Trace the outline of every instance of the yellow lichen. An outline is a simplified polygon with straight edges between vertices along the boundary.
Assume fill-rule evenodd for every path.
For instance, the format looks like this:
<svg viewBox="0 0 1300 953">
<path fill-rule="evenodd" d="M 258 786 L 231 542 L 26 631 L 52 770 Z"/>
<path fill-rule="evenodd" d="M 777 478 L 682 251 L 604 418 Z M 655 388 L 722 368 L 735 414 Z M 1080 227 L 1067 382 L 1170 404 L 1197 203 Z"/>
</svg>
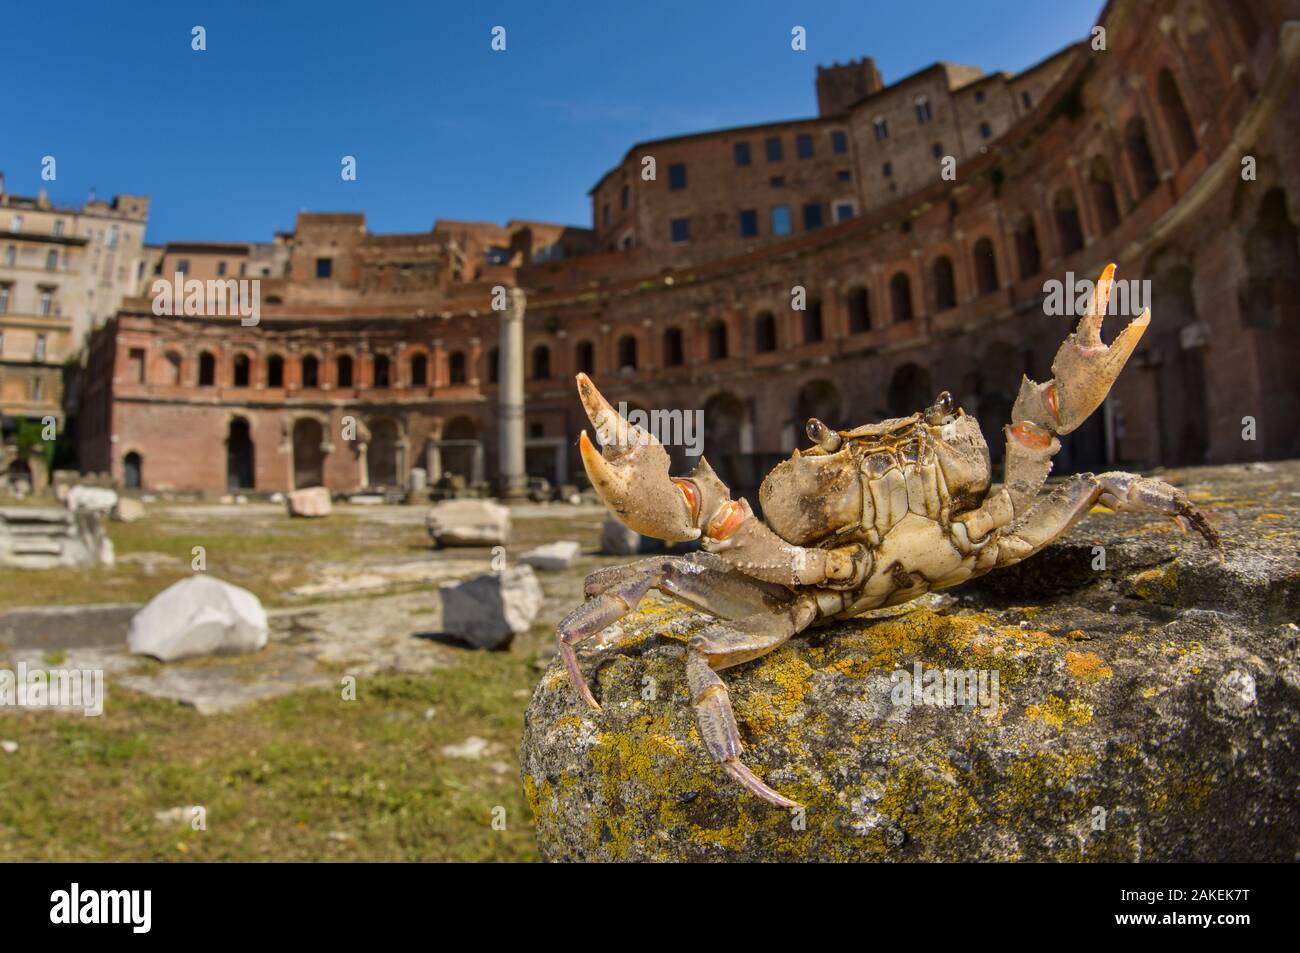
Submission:
<svg viewBox="0 0 1300 953">
<path fill-rule="evenodd" d="M 1090 652 L 1084 652 L 1066 651 L 1065 656 L 1066 669 L 1071 676 L 1084 681 L 1091 682 L 1111 678 L 1114 672 L 1097 654 Z"/>
</svg>

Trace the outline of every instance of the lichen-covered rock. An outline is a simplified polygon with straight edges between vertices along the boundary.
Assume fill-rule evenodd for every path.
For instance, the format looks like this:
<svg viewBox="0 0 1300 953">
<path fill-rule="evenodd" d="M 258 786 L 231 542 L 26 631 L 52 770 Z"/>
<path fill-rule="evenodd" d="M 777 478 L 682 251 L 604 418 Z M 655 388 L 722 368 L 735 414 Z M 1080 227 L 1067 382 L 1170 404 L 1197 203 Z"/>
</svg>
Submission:
<svg viewBox="0 0 1300 953">
<path fill-rule="evenodd" d="M 521 778 L 534 814 L 540 851 L 549 860 L 1296 860 L 1300 849 L 1300 557 L 1300 462 L 1193 470 L 1162 475 L 1186 489 L 1225 536 L 1221 555 L 1165 523 L 1135 516 L 1090 515 L 1064 541 L 1027 562 L 911 604 L 805 632 L 768 657 L 724 671 L 751 766 L 768 784 L 805 805 L 804 813 L 780 810 L 747 794 L 704 756 L 687 699 L 683 643 L 707 618 L 655 598 L 579 656 L 604 710 L 590 711 L 578 700 L 558 662 L 546 672 L 527 709 Z"/>
</svg>

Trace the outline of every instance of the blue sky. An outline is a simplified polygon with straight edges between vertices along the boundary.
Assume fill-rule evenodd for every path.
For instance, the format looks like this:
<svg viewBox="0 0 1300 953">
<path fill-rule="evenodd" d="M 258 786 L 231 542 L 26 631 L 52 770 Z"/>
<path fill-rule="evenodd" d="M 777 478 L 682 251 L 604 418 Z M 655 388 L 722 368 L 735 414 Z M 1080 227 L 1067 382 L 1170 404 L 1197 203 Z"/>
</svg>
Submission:
<svg viewBox="0 0 1300 953">
<path fill-rule="evenodd" d="M 45 184 L 57 203 L 78 203 L 93 185 L 100 196 L 139 192 L 153 197 L 148 240 L 268 240 L 274 230 L 292 228 L 296 211 L 365 211 L 372 232 L 422 231 L 440 217 L 503 222 L 512 217 L 589 224 L 588 190 L 637 140 L 815 114 L 815 66 L 872 54 L 888 83 L 940 59 L 1016 72 L 1086 34 L 1100 12 L 1102 0 L 820 0 L 814 3 L 682 0 L 526 3 L 274 1 L 210 3 L 72 0 L 9 5 L 0 34 L 5 93 L 0 136 L 0 164 L 8 191 L 31 195 Z M 338 174 L 342 155 L 357 156 L 358 180 L 344 183 Z M 807 27 L 808 51 L 790 50 L 790 30 L 795 24 Z M 39 165 L 46 154 L 57 158 L 57 181 L 43 184 Z M 207 28 L 207 52 L 191 50 L 191 27 Z M 505 26 L 507 51 L 491 51 L 491 29 Z"/>
</svg>

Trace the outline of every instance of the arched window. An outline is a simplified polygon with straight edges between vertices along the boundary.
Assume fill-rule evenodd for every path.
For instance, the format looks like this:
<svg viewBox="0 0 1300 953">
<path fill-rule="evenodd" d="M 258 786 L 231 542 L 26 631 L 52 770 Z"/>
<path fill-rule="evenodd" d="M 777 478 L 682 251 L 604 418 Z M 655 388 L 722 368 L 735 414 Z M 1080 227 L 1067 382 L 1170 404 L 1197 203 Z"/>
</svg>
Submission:
<svg viewBox="0 0 1300 953">
<path fill-rule="evenodd" d="M 427 386 L 428 380 L 428 359 L 426 355 L 422 353 L 418 353 L 411 356 L 410 361 L 410 374 L 411 386 L 416 387 L 422 387 Z"/>
<path fill-rule="evenodd" d="M 578 371 L 588 374 L 595 374 L 595 355 L 594 346 L 591 341 L 584 340 L 577 343 L 575 350 L 575 364 Z"/>
<path fill-rule="evenodd" d="M 807 303 L 802 318 L 803 342 L 810 343 L 821 341 L 824 335 L 822 305 L 820 299 L 812 298 Z"/>
<path fill-rule="evenodd" d="M 1157 188 L 1160 178 L 1150 147 L 1147 135 L 1145 122 L 1141 116 L 1137 115 L 1130 118 L 1125 128 L 1126 149 L 1138 192 L 1138 199 L 1143 198 Z"/>
<path fill-rule="evenodd" d="M 266 387 L 279 388 L 284 386 L 284 359 L 279 355 L 270 355 L 267 360 L 267 370 Z"/>
<path fill-rule="evenodd" d="M 487 358 L 488 368 L 488 380 L 490 384 L 498 384 L 500 375 L 500 350 L 497 346 L 489 349 Z"/>
<path fill-rule="evenodd" d="M 727 325 L 722 320 L 716 320 L 709 325 L 707 331 L 709 360 L 716 360 L 725 359 L 728 355 L 728 338 Z"/>
<path fill-rule="evenodd" d="M 467 380 L 466 369 L 466 359 L 464 353 L 459 351 L 453 351 L 449 357 L 449 380 L 451 384 L 465 384 Z"/>
<path fill-rule="evenodd" d="M 532 351 L 532 377 L 536 380 L 546 380 L 551 376 L 549 347 L 540 344 Z"/>
<path fill-rule="evenodd" d="M 771 312 L 763 312 L 756 317 L 754 323 L 754 347 L 756 352 L 761 353 L 774 352 L 777 348 L 777 337 L 775 317 Z"/>
<path fill-rule="evenodd" d="M 954 268 L 951 260 L 947 255 L 938 257 L 934 262 L 932 268 L 936 311 L 944 311 L 955 307 L 957 303 Z"/>
<path fill-rule="evenodd" d="M 618 361 L 620 370 L 635 370 L 637 366 L 637 339 L 630 335 L 625 335 L 618 341 Z"/>
<path fill-rule="evenodd" d="M 913 317 L 912 298 L 909 275 L 903 271 L 893 274 L 890 283 L 891 304 L 894 323 L 910 321 Z"/>
<path fill-rule="evenodd" d="M 1120 212 L 1110 165 L 1104 156 L 1098 155 L 1093 158 L 1089 168 L 1089 183 L 1101 233 L 1106 234 L 1118 227 L 1120 220 Z"/>
<path fill-rule="evenodd" d="M 1057 192 L 1053 204 L 1062 256 L 1080 251 L 1085 245 L 1078 210 L 1072 190 L 1065 188 Z"/>
<path fill-rule="evenodd" d="M 1176 81 L 1171 71 L 1167 67 L 1159 73 L 1157 85 L 1157 95 L 1164 120 L 1172 141 L 1177 161 L 1180 166 L 1190 158 L 1196 149 L 1196 139 L 1193 127 L 1182 98 Z"/>
<path fill-rule="evenodd" d="M 165 354 L 167 373 L 166 384 L 178 385 L 182 383 L 182 378 L 183 358 L 178 352 L 170 351 Z"/>
<path fill-rule="evenodd" d="M 373 366 L 374 376 L 374 386 L 378 388 L 386 388 L 391 386 L 390 358 L 386 355 L 378 354 L 374 358 Z"/>
<path fill-rule="evenodd" d="M 863 333 L 869 331 L 871 326 L 869 293 L 865 287 L 857 286 L 849 290 L 846 300 L 849 322 L 849 332 L 853 334 Z"/>
<path fill-rule="evenodd" d="M 199 357 L 199 371 L 198 386 L 203 387 L 210 387 L 215 385 L 215 358 L 209 351 L 202 351 Z"/>
<path fill-rule="evenodd" d="M 240 353 L 235 356 L 233 363 L 232 382 L 234 387 L 246 387 L 250 386 L 250 362 L 249 358 L 246 354 Z"/>
<path fill-rule="evenodd" d="M 336 382 L 338 387 L 351 387 L 353 384 L 353 361 L 350 355 L 345 354 L 336 358 Z"/>
<path fill-rule="evenodd" d="M 315 388 L 319 386 L 319 363 L 317 357 L 313 355 L 306 355 L 302 361 L 302 388 Z"/>
<path fill-rule="evenodd" d="M 133 489 L 142 487 L 142 458 L 138 452 L 132 451 L 125 455 L 123 462 L 123 482 L 125 487 Z"/>
<path fill-rule="evenodd" d="M 685 363 L 684 354 L 683 334 L 679 328 L 673 327 L 667 329 L 664 333 L 664 364 L 671 367 L 680 366 Z"/>
<path fill-rule="evenodd" d="M 990 238 L 984 236 L 975 243 L 973 253 L 978 293 L 982 295 L 991 294 L 999 288 L 999 280 L 994 246 Z"/>
<path fill-rule="evenodd" d="M 1024 215 L 1016 227 L 1015 236 L 1015 241 L 1020 278 L 1025 280 L 1039 273 L 1041 269 L 1041 255 L 1035 225 L 1032 216 Z"/>
</svg>

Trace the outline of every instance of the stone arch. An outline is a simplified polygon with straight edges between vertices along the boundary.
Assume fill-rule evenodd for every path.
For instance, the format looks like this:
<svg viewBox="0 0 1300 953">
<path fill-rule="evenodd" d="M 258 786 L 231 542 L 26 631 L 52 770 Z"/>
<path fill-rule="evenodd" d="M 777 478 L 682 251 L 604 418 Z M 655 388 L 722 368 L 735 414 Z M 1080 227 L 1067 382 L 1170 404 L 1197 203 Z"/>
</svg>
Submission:
<svg viewBox="0 0 1300 953">
<path fill-rule="evenodd" d="M 216 385 L 216 359 L 212 352 L 204 350 L 199 353 L 198 372 L 198 387 L 211 387 Z"/>
<path fill-rule="evenodd" d="M 720 391 L 710 396 L 703 406 L 703 451 L 717 474 L 736 494 L 743 494 L 753 481 L 750 474 L 746 473 L 741 456 L 744 449 L 748 413 L 745 401 L 730 391 Z"/>
<path fill-rule="evenodd" d="M 914 316 L 910 277 L 904 270 L 894 273 L 890 281 L 890 289 L 892 317 L 895 324 L 912 320 Z"/>
<path fill-rule="evenodd" d="M 575 346 L 575 365 L 577 371 L 591 375 L 596 373 L 595 350 L 594 344 L 589 340 L 581 340 Z"/>
<path fill-rule="evenodd" d="M 928 370 L 915 363 L 909 362 L 898 367 L 892 375 L 887 394 L 889 412 L 896 417 L 908 416 L 926 408 L 933 402 L 935 395 Z"/>
<path fill-rule="evenodd" d="M 251 361 L 249 355 L 244 352 L 237 352 L 232 361 L 231 383 L 234 388 L 248 388 L 251 383 Z"/>
<path fill-rule="evenodd" d="M 966 410 L 975 414 L 989 450 L 991 464 L 1001 466 L 1005 455 L 1005 438 L 1002 427 L 1012 422 L 1012 410 L 1022 376 L 1023 358 L 1016 345 L 1005 341 L 992 341 L 984 348 L 974 375 L 976 407 Z"/>
<path fill-rule="evenodd" d="M 954 267 L 951 258 L 947 255 L 941 255 L 935 259 L 931 266 L 935 305 L 936 312 L 940 312 L 952 309 L 957 306 L 957 297 Z"/>
<path fill-rule="evenodd" d="M 1296 369 L 1300 364 L 1300 234 L 1288 207 L 1287 194 L 1281 186 L 1269 189 L 1255 208 L 1253 220 L 1241 236 L 1245 272 L 1237 288 L 1242 322 L 1255 338 L 1260 370 L 1259 388 L 1268 405 L 1268 418 L 1258 421 L 1262 454 L 1267 457 L 1291 457 L 1300 455 L 1300 429 L 1295 422 L 1300 419 L 1300 390 L 1295 385 Z"/>
<path fill-rule="evenodd" d="M 279 388 L 284 387 L 284 358 L 278 354 L 270 354 L 266 361 L 266 387 Z"/>
<path fill-rule="evenodd" d="M 977 240 L 973 248 L 973 261 L 975 269 L 977 290 L 981 296 L 991 294 L 999 289 L 999 279 L 995 247 L 990 237 L 984 236 Z"/>
<path fill-rule="evenodd" d="M 1125 142 L 1128 159 L 1138 193 L 1138 201 L 1146 197 L 1158 187 L 1160 180 L 1159 172 L 1151 149 L 1145 121 L 1141 115 L 1135 114 L 1128 121 L 1125 127 Z"/>
<path fill-rule="evenodd" d="M 729 352 L 728 345 L 728 329 L 726 323 L 720 319 L 716 319 L 707 326 L 708 355 L 710 360 L 722 360 L 728 357 Z"/>
<path fill-rule="evenodd" d="M 1179 166 L 1186 162 L 1196 152 L 1197 144 L 1194 129 L 1176 80 L 1170 68 L 1166 67 L 1159 72 L 1157 82 L 1157 98 L 1168 134 Z"/>
<path fill-rule="evenodd" d="M 864 333 L 871 330 L 871 320 L 870 297 L 868 289 L 861 285 L 856 285 L 848 290 L 846 297 L 846 303 L 848 314 L 849 333 L 854 334 Z"/>
<path fill-rule="evenodd" d="M 1113 174 L 1109 161 L 1103 156 L 1099 154 L 1094 156 L 1089 164 L 1088 180 L 1100 233 L 1105 235 L 1119 226 L 1121 218 Z"/>
<path fill-rule="evenodd" d="M 388 388 L 392 386 L 392 367 L 390 358 L 387 354 L 377 353 L 373 355 L 373 387 L 378 388 Z"/>
<path fill-rule="evenodd" d="M 301 359 L 301 387 L 306 388 L 318 388 L 320 383 L 319 374 L 319 358 L 314 354 L 308 353 Z"/>
<path fill-rule="evenodd" d="M 303 416 L 294 421 L 292 430 L 293 480 L 294 488 L 324 486 L 325 431 L 321 421 L 315 417 Z"/>
<path fill-rule="evenodd" d="M 675 367 L 682 366 L 685 362 L 685 351 L 682 330 L 674 326 L 665 330 L 663 337 L 663 362 L 665 367 Z"/>
<path fill-rule="evenodd" d="M 457 415 L 445 421 L 441 429 L 440 439 L 442 443 L 439 452 L 442 473 L 458 475 L 470 484 L 481 477 L 478 460 L 481 452 L 481 445 L 478 425 L 474 419 L 465 415 Z"/>
<path fill-rule="evenodd" d="M 550 348 L 544 344 L 539 344 L 532 350 L 531 371 L 533 380 L 548 380 L 551 376 L 551 369 Z"/>
<path fill-rule="evenodd" d="M 823 307 L 820 297 L 809 297 L 801 316 L 802 338 L 804 343 L 813 343 L 821 341 L 824 337 Z"/>
<path fill-rule="evenodd" d="M 340 354 L 335 358 L 336 386 L 341 388 L 354 386 L 354 365 L 353 358 L 348 354 Z"/>
<path fill-rule="evenodd" d="M 1026 280 L 1038 274 L 1042 268 L 1041 252 L 1034 217 L 1026 212 L 1018 221 L 1014 234 L 1020 280 Z"/>
<path fill-rule="evenodd" d="M 373 487 L 400 487 L 402 483 L 402 468 L 401 452 L 403 441 L 401 424 L 390 416 L 368 418 L 367 426 L 370 435 L 366 450 L 367 485 Z"/>
<path fill-rule="evenodd" d="M 638 343 L 635 336 L 628 334 L 620 338 L 617 345 L 618 353 L 618 363 L 620 371 L 636 370 L 638 366 Z"/>
<path fill-rule="evenodd" d="M 753 326 L 754 334 L 754 348 L 756 353 L 767 353 L 774 352 L 778 345 L 777 329 L 775 317 L 771 311 L 763 311 L 755 317 Z"/>
<path fill-rule="evenodd" d="M 142 456 L 137 450 L 130 450 L 123 456 L 123 486 L 128 489 L 137 489 L 143 487 L 143 461 Z"/>
<path fill-rule="evenodd" d="M 1155 400 L 1160 464 L 1168 466 L 1200 464 L 1206 462 L 1209 445 L 1207 392 L 1204 353 L 1205 336 L 1200 330 L 1193 286 L 1194 270 L 1190 257 L 1177 247 L 1164 246 L 1153 253 L 1143 268 L 1143 275 L 1151 280 L 1152 296 L 1150 307 L 1154 319 L 1144 337 L 1143 347 L 1148 353 L 1147 362 L 1155 376 Z"/>
<path fill-rule="evenodd" d="M 232 492 L 255 488 L 255 448 L 249 420 L 240 414 L 229 418 L 226 442 L 227 456 L 227 490 Z"/>
<path fill-rule="evenodd" d="M 1065 186 L 1055 193 L 1053 207 L 1062 257 L 1067 256 L 1083 249 L 1084 239 L 1080 217 L 1073 190 Z"/>
<path fill-rule="evenodd" d="M 428 356 L 423 352 L 416 352 L 410 356 L 409 362 L 410 376 L 411 387 L 426 387 L 428 383 Z"/>
</svg>

